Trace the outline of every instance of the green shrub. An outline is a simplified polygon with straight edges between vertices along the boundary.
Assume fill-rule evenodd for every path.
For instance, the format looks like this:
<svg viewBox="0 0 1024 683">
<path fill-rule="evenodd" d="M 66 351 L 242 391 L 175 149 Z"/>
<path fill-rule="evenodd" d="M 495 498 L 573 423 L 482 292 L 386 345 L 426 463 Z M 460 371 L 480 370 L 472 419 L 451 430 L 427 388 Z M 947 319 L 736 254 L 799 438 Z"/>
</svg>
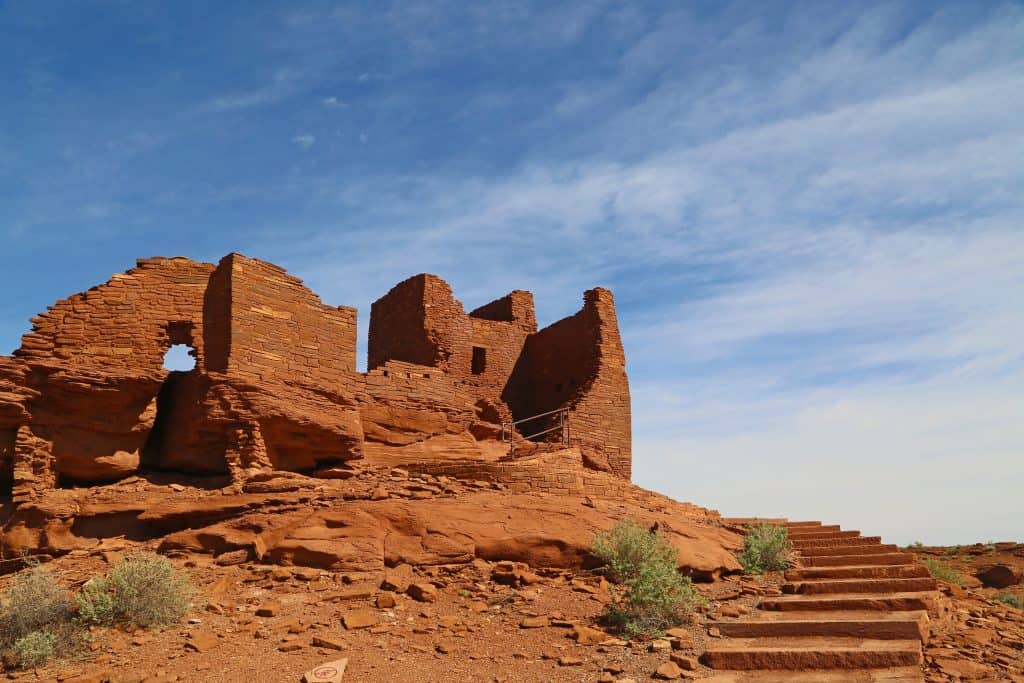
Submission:
<svg viewBox="0 0 1024 683">
<path fill-rule="evenodd" d="M 944 554 L 948 556 L 953 557 L 960 555 L 962 551 L 962 547 L 958 545 L 956 546 L 948 547 L 944 550 Z"/>
<path fill-rule="evenodd" d="M 104 577 L 94 577 L 86 582 L 76 596 L 79 618 L 86 623 L 105 624 L 111 624 L 117 620 L 118 613 L 108 579 Z"/>
<path fill-rule="evenodd" d="M 955 570 L 947 564 L 938 560 L 930 558 L 925 558 L 921 561 L 928 569 L 933 578 L 963 587 L 964 581 L 961 575 Z"/>
<path fill-rule="evenodd" d="M 4 659 L 23 667 L 38 667 L 54 657 L 68 659 L 81 654 L 87 633 L 74 618 L 71 597 L 59 584 L 54 574 L 40 567 L 33 567 L 17 576 L 0 605 L 0 652 Z"/>
<path fill-rule="evenodd" d="M 593 542 L 592 553 L 605 564 L 606 575 L 617 585 L 612 591 L 612 602 L 603 613 L 604 621 L 630 638 L 655 634 L 683 622 L 696 605 L 703 603 L 703 599 L 687 577 L 683 577 L 678 571 L 676 550 L 662 535 L 629 520 L 623 520 L 616 523 L 610 531 L 598 533 Z"/>
<path fill-rule="evenodd" d="M 174 567 L 166 558 L 153 554 L 141 554 L 126 558 L 110 570 L 106 577 L 92 579 L 84 585 L 77 598 L 79 614 L 82 619 L 89 622 L 108 625 L 121 621 L 144 627 L 162 626 L 179 621 L 188 610 L 194 591 L 188 576 Z"/>
<path fill-rule="evenodd" d="M 996 600 L 1006 605 L 1020 610 L 1024 610 L 1024 595 L 1001 594 L 1001 595 L 996 596 Z"/>
<path fill-rule="evenodd" d="M 22 638 L 53 625 L 69 621 L 71 617 L 71 601 L 69 595 L 58 583 L 55 576 L 48 570 L 38 567 L 34 567 L 17 575 L 6 596 L 0 605 L 0 647 L 9 647 Z"/>
<path fill-rule="evenodd" d="M 762 523 L 748 525 L 744 540 L 744 548 L 738 558 L 745 571 L 751 574 L 761 574 L 767 571 L 784 570 L 792 565 L 792 546 L 788 537 L 788 532 L 785 528 L 762 522 Z"/>
<path fill-rule="evenodd" d="M 33 668 L 41 666 L 51 659 L 57 653 L 58 645 L 58 637 L 49 630 L 38 630 L 29 633 L 17 639 L 12 646 L 14 658 L 18 665 L 24 668 Z"/>
</svg>

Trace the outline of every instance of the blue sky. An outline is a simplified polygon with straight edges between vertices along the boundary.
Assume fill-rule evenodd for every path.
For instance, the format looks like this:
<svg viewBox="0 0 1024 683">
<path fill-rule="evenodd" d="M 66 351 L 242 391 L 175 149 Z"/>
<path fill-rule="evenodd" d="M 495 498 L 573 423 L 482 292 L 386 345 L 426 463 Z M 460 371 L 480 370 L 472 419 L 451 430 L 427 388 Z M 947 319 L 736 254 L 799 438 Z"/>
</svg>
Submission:
<svg viewBox="0 0 1024 683">
<path fill-rule="evenodd" d="M 406 275 L 429 270 L 448 279 L 469 309 L 517 287 L 535 291 L 542 325 L 578 310 L 582 290 L 602 284 L 616 291 L 633 389 L 636 482 L 732 514 L 768 514 L 842 522 L 904 542 L 1024 541 L 1024 16 L 1022 3 L 854 2 L 411 2 L 14 2 L 0 4 L 0 258 L 5 294 L 0 301 L 0 353 L 13 351 L 32 316 L 56 299 L 103 281 L 141 256 L 184 255 L 212 262 L 231 250 L 279 263 L 303 279 L 329 303 L 359 306 L 364 337 L 370 303 Z"/>
</svg>

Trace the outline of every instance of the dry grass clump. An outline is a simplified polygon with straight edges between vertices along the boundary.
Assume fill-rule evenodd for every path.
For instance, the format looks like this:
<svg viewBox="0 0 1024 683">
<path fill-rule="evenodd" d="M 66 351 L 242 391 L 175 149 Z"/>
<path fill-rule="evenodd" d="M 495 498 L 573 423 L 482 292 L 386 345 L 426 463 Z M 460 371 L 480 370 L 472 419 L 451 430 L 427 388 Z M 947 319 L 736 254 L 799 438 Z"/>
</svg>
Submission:
<svg viewBox="0 0 1024 683">
<path fill-rule="evenodd" d="M 954 569 L 947 564 L 938 560 L 930 558 L 925 558 L 921 560 L 929 571 L 933 578 L 963 587 L 965 584 L 963 577 Z"/>
</svg>

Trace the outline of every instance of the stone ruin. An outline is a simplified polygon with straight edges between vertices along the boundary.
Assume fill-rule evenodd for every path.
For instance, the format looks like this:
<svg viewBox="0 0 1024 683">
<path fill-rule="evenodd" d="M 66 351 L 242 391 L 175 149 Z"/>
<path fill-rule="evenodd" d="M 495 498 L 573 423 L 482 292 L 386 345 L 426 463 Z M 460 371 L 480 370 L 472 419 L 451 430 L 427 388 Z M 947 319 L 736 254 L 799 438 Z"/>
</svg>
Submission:
<svg viewBox="0 0 1024 683">
<path fill-rule="evenodd" d="M 0 497 L 9 496 L 16 507 L 53 490 L 104 484 L 147 473 L 177 473 L 238 483 L 269 470 L 329 477 L 357 461 L 495 480 L 507 474 L 513 487 L 583 493 L 588 472 L 604 472 L 596 481 L 629 480 L 631 467 L 630 399 L 612 292 L 599 288 L 586 291 L 581 311 L 538 331 L 531 293 L 518 290 L 467 313 L 444 280 L 424 273 L 402 281 L 371 306 L 367 373 L 356 370 L 356 309 L 327 306 L 299 280 L 273 264 L 232 253 L 215 265 L 182 258 L 144 258 L 134 269 L 56 304 L 32 320 L 33 328 L 12 357 L 0 357 Z M 501 424 L 562 408 L 568 411 L 572 453 L 540 442 L 520 451 L 523 461 L 512 476 Z M 190 371 L 166 371 L 162 365 L 169 347 L 188 345 L 196 367 Z M 551 424 L 541 419 L 522 431 L 535 432 Z M 563 436 L 557 429 L 542 438 L 556 441 Z"/>
</svg>

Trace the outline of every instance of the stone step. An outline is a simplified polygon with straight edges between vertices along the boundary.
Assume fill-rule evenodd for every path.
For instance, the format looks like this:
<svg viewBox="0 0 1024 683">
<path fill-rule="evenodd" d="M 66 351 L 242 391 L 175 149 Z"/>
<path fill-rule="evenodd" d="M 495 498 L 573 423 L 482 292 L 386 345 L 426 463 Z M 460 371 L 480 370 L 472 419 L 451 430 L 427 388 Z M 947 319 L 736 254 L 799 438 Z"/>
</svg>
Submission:
<svg viewBox="0 0 1024 683">
<path fill-rule="evenodd" d="M 898 578 L 868 578 L 828 579 L 793 581 L 783 584 L 782 591 L 786 594 L 817 595 L 830 594 L 905 592 L 929 591 L 937 589 L 936 580 L 930 577 Z"/>
<path fill-rule="evenodd" d="M 840 525 L 824 525 L 819 522 L 812 526 L 798 526 L 786 525 L 788 535 L 792 538 L 799 535 L 821 533 L 819 534 L 841 532 L 842 530 Z"/>
<path fill-rule="evenodd" d="M 723 636 L 745 638 L 819 636 L 869 638 L 886 640 L 901 639 L 925 641 L 928 634 L 927 626 L 929 621 L 928 613 L 923 611 L 888 612 L 866 611 L 811 612 L 767 612 L 759 611 L 750 616 L 735 620 L 724 620 L 712 622 L 708 625 L 717 627 Z"/>
<path fill-rule="evenodd" d="M 889 640 L 845 638 L 806 637 L 802 638 L 732 638 L 709 642 L 701 660 L 707 666 L 718 669 L 752 670 L 849 669 L 878 668 L 921 665 L 922 661 L 921 643 L 917 640 Z"/>
<path fill-rule="evenodd" d="M 864 545 L 881 545 L 881 537 L 841 537 L 843 538 L 825 539 L 817 539 L 802 541 L 792 541 L 793 548 L 798 550 L 831 547 L 846 547 Z"/>
<path fill-rule="evenodd" d="M 788 529 L 806 529 L 825 526 L 819 521 L 797 521 L 795 522 L 787 522 L 783 525 Z"/>
<path fill-rule="evenodd" d="M 898 552 L 899 548 L 897 546 L 889 544 L 860 544 L 856 545 L 834 546 L 803 548 L 799 549 L 801 556 L 806 557 L 870 554 L 884 554 Z"/>
<path fill-rule="evenodd" d="M 924 565 L 918 564 L 908 564 L 904 565 L 873 565 L 829 567 L 810 567 L 789 569 L 785 573 L 786 581 L 801 581 L 823 579 L 880 578 L 906 578 L 929 577 L 930 573 Z"/>
<path fill-rule="evenodd" d="M 816 530 L 800 531 L 792 530 L 787 533 L 790 540 L 794 542 L 801 541 L 822 540 L 826 540 L 842 538 L 856 538 L 861 537 L 861 531 L 823 530 Z"/>
<path fill-rule="evenodd" d="M 803 556 L 799 559 L 799 564 L 803 567 L 835 567 L 873 565 L 904 565 L 916 562 L 915 556 L 910 553 L 890 552 L 880 554 L 871 553 L 856 555 L 837 555 Z"/>
<path fill-rule="evenodd" d="M 763 598 L 758 605 L 760 609 L 774 611 L 840 611 L 845 610 L 866 611 L 932 611 L 935 605 L 936 593 L 932 591 L 922 592 L 888 593 L 882 594 L 867 594 L 789 595 Z"/>
<path fill-rule="evenodd" d="M 788 523 L 786 519 L 780 518 L 763 518 L 741 517 L 735 517 L 731 518 L 722 518 L 721 523 L 732 526 L 745 526 L 749 524 L 755 524 L 766 523 L 778 526 L 784 526 Z"/>
<path fill-rule="evenodd" d="M 717 672 L 708 678 L 701 679 L 702 683 L 924 683 L 925 679 L 921 667 L 896 667 L 876 670 L 868 669 L 853 671 L 731 671 Z"/>
</svg>

